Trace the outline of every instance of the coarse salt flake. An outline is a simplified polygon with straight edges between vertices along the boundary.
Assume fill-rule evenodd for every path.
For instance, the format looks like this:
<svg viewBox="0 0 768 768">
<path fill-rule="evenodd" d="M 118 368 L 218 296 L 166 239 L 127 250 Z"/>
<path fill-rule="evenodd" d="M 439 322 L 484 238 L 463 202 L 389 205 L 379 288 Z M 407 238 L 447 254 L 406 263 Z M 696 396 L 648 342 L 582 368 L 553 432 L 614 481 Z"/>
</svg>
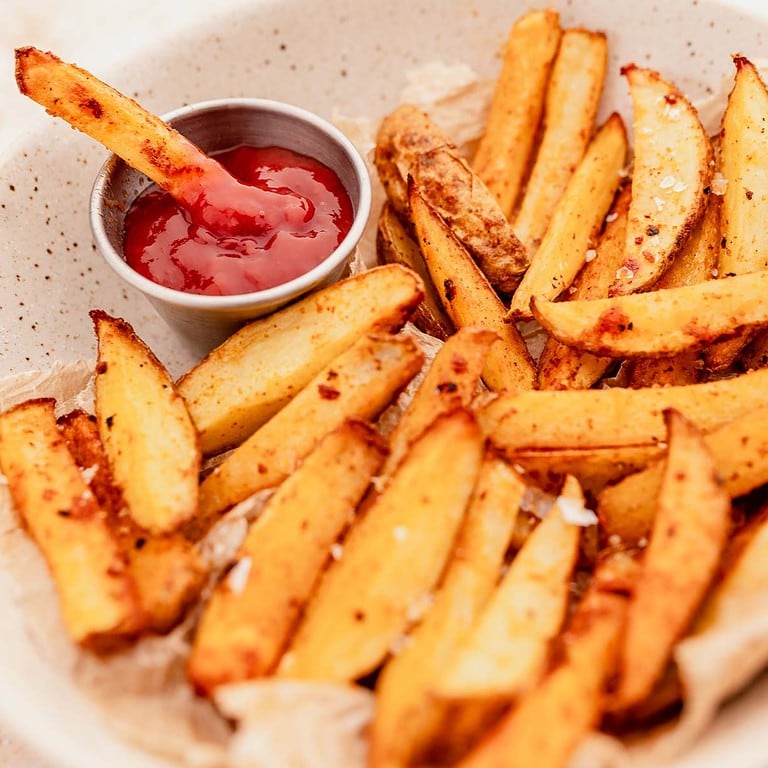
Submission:
<svg viewBox="0 0 768 768">
<path fill-rule="evenodd" d="M 396 526 L 393 530 L 392 534 L 395 539 L 396 540 L 401 542 L 407 540 L 409 533 L 407 527 L 403 526 Z"/>
<path fill-rule="evenodd" d="M 661 198 L 657 196 L 653 196 L 653 200 L 656 206 L 658 212 L 660 212 L 664 209 L 665 201 Z"/>
<path fill-rule="evenodd" d="M 663 178 L 659 184 L 660 189 L 669 189 L 674 187 L 676 183 L 676 178 L 670 175 L 668 175 Z"/>
<path fill-rule="evenodd" d="M 597 253 L 595 249 L 588 249 L 585 253 L 585 262 L 589 263 L 595 259 L 597 255 Z"/>
<path fill-rule="evenodd" d="M 594 511 L 586 508 L 581 500 L 561 496 L 557 498 L 556 504 L 564 520 L 568 523 L 573 525 L 586 527 L 597 524 L 598 520 L 597 516 Z"/>
<path fill-rule="evenodd" d="M 330 549 L 330 553 L 331 557 L 335 560 L 340 560 L 343 554 L 344 549 L 342 545 L 338 543 L 334 543 Z"/>
<path fill-rule="evenodd" d="M 688 185 L 681 181 L 677 181 L 674 185 L 673 187 L 673 191 L 677 193 L 681 192 L 687 189 Z"/>
<path fill-rule="evenodd" d="M 228 573 L 227 578 L 227 585 L 230 590 L 237 594 L 241 594 L 246 586 L 251 568 L 252 562 L 251 557 L 244 557 L 237 562 Z"/>
<path fill-rule="evenodd" d="M 719 270 L 717 268 L 713 268 L 711 271 L 711 274 L 712 278 L 717 278 L 719 274 Z"/>
<path fill-rule="evenodd" d="M 627 266 L 623 266 L 616 270 L 615 277 L 616 280 L 627 279 L 633 279 L 635 272 Z"/>
<path fill-rule="evenodd" d="M 618 219 L 618 214 L 617 212 L 613 212 L 608 214 L 605 218 L 605 222 L 607 223 L 611 223 L 616 220 Z"/>
<path fill-rule="evenodd" d="M 93 480 L 95 476 L 98 471 L 98 465 L 93 465 L 86 468 L 82 468 L 80 471 L 81 476 L 83 480 L 86 484 L 90 484 Z"/>
<path fill-rule="evenodd" d="M 724 195 L 727 189 L 728 183 L 728 179 L 723 176 L 720 172 L 716 172 L 713 177 L 710 187 L 712 193 L 719 196 Z"/>
</svg>

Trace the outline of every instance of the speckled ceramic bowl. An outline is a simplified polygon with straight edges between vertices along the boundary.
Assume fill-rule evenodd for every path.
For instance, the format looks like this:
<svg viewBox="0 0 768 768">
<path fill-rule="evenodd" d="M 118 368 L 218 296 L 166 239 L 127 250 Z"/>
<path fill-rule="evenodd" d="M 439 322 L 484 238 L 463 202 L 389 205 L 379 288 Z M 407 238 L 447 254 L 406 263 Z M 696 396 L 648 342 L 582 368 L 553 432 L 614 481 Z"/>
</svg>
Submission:
<svg viewBox="0 0 768 768">
<path fill-rule="evenodd" d="M 764 3 L 732 0 L 634 0 L 552 0 L 547 3 L 524 0 L 397 0 L 379 4 L 352 0 L 244 0 L 235 10 L 214 18 L 202 18 L 187 32 L 159 29 L 151 47 L 109 71 L 100 71 L 97 60 L 80 62 L 160 114 L 180 105 L 231 95 L 270 98 L 301 105 L 327 118 L 338 114 L 375 120 L 399 103 L 408 71 L 429 61 L 469 65 L 482 79 L 492 78 L 499 70 L 498 53 L 513 19 L 532 6 L 550 5 L 560 10 L 562 23 L 606 30 L 609 43 L 609 72 L 601 118 L 615 108 L 630 117 L 626 88 L 618 70 L 629 61 L 658 68 L 694 99 L 705 97 L 732 75 L 731 53 L 764 56 L 768 20 Z M 174 373 L 181 373 L 194 359 L 141 294 L 122 283 L 97 252 L 87 223 L 90 185 L 107 154 L 91 140 L 51 120 L 40 132 L 25 139 L 1 167 L 0 204 L 0 376 L 49 366 L 52 361 L 93 360 L 95 347 L 88 310 L 96 306 L 126 318 Z M 0 723 L 37 752 L 49 768 L 168 768 L 176 764 L 133 748 L 100 723 L 99 709 L 73 684 L 71 665 L 47 662 L 42 628 L 32 629 L 17 596 L 24 583 L 0 569 L 0 682 Z M 761 768 L 768 753 L 768 681 L 762 680 L 731 703 L 686 756 L 666 764 L 668 768 Z M 114 25 L 115 45 L 119 45 L 120 25 Z"/>
<path fill-rule="evenodd" d="M 189 350 L 201 356 L 226 338 L 244 322 L 271 312 L 311 290 L 333 282 L 340 278 L 365 228 L 370 210 L 370 180 L 365 163 L 349 139 L 329 122 L 306 110 L 274 100 L 240 98 L 215 100 L 189 105 L 164 115 L 164 119 L 206 152 L 213 153 L 241 145 L 260 146 L 277 145 L 314 158 L 333 170 L 339 178 L 352 203 L 354 217 L 351 229 L 333 252 L 318 265 L 298 277 L 269 289 L 237 295 L 213 296 L 187 293 L 162 286 L 139 274 L 124 261 L 122 248 L 125 216 L 130 205 L 147 186 L 148 179 L 115 156 L 110 157 L 97 175 L 90 201 L 91 227 L 97 246 L 108 264 L 123 281 L 144 294 Z"/>
</svg>

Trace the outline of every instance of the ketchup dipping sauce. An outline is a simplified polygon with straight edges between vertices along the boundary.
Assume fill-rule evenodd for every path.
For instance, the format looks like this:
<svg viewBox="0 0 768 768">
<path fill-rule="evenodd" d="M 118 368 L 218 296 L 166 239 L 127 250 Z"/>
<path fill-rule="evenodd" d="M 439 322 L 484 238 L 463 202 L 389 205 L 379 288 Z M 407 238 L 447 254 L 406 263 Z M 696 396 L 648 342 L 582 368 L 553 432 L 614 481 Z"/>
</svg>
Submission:
<svg viewBox="0 0 768 768">
<path fill-rule="evenodd" d="M 239 146 L 213 155 L 240 182 L 273 193 L 265 197 L 265 219 L 275 224 L 252 233 L 219 236 L 200 224 L 169 194 L 153 187 L 142 193 L 134 202 L 126 215 L 124 229 L 124 259 L 136 272 L 163 286 L 189 293 L 222 296 L 259 291 L 285 283 L 307 272 L 327 258 L 338 246 L 350 230 L 354 216 L 352 202 L 335 172 L 314 158 L 280 147 Z"/>
</svg>

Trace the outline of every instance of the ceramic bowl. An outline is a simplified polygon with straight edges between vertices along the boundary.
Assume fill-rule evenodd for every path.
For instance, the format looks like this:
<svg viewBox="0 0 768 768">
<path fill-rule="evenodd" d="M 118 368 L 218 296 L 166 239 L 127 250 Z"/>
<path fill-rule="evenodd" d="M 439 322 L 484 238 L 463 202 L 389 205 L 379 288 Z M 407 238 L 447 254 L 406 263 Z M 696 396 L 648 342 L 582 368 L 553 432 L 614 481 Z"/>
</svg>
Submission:
<svg viewBox="0 0 768 768">
<path fill-rule="evenodd" d="M 311 290 L 328 284 L 340 278 L 364 230 L 370 211 L 370 180 L 365 163 L 348 138 L 331 123 L 304 109 L 269 99 L 234 98 L 207 101 L 182 107 L 163 116 L 164 120 L 209 154 L 240 146 L 280 146 L 314 158 L 333 170 L 340 180 L 352 203 L 354 215 L 351 229 L 336 249 L 318 265 L 296 278 L 268 289 L 237 295 L 215 296 L 188 293 L 160 285 L 133 270 L 123 258 L 123 235 L 126 212 L 135 199 L 147 186 L 150 180 L 113 154 L 98 173 L 90 197 L 90 221 L 95 242 L 107 263 L 126 284 L 143 293 L 184 344 L 197 354 L 204 354 L 247 321 L 271 312 Z"/>
</svg>

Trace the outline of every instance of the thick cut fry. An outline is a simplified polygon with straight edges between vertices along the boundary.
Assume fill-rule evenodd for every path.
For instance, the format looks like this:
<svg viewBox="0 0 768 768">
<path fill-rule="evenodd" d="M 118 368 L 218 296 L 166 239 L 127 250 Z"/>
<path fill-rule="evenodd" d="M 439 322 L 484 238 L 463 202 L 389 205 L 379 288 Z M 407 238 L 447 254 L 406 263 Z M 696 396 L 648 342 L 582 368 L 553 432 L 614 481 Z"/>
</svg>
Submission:
<svg viewBox="0 0 768 768">
<path fill-rule="evenodd" d="M 564 659 L 537 687 L 526 695 L 490 732 L 468 756 L 457 765 L 461 768 L 562 768 L 579 743 L 599 721 L 603 703 L 603 689 L 614 668 L 626 613 L 627 598 L 592 587 L 581 602 L 563 639 Z"/>
<path fill-rule="evenodd" d="M 766 271 L 686 286 L 592 301 L 554 302 L 534 297 L 532 301 L 533 312 L 538 322 L 557 339 L 564 343 L 595 354 L 616 357 L 661 357 L 687 350 L 700 349 L 718 339 L 732 336 L 743 329 L 760 328 L 768 325 L 768 306 L 764 300 L 768 284 L 768 269 Z"/>
<path fill-rule="evenodd" d="M 623 295 L 648 289 L 658 280 L 680 251 L 704 212 L 706 201 L 705 187 L 709 185 L 712 173 L 712 146 L 695 109 L 676 87 L 654 71 L 630 65 L 622 70 L 628 81 L 634 109 L 634 157 L 632 183 L 632 200 L 629 212 L 624 263 L 617 272 L 610 290 L 611 295 Z"/>
<path fill-rule="evenodd" d="M 432 122 L 427 114 L 412 105 L 403 105 L 384 119 L 378 132 L 375 160 L 379 175 L 391 203 L 404 220 L 409 218 L 408 177 L 414 178 L 425 197 L 446 221 L 494 287 L 504 292 L 511 292 L 517 285 L 529 262 L 527 254 L 493 195 L 460 155 L 454 145 Z"/>
<path fill-rule="evenodd" d="M 422 299 L 424 285 L 415 273 L 398 265 L 390 265 L 366 271 L 321 290 L 276 313 L 247 325 L 214 350 L 199 364 L 179 380 L 178 389 L 185 401 L 199 433 L 203 453 L 209 454 L 239 443 L 250 435 L 280 409 L 333 359 L 366 333 L 399 330 Z"/>
<path fill-rule="evenodd" d="M 347 422 L 324 438 L 296 471 L 280 486 L 250 529 L 232 569 L 218 585 L 208 602 L 198 627 L 187 669 L 188 676 L 198 691 L 210 695 L 218 685 L 264 676 L 273 669 L 330 556 L 329 551 L 351 520 L 357 506 L 383 459 L 384 448 L 374 429 L 359 422 Z"/>
<path fill-rule="evenodd" d="M 666 433 L 663 417 L 664 408 L 674 408 L 682 412 L 705 432 L 711 431 L 731 420 L 768 404 L 768 370 L 759 370 L 729 379 L 685 386 L 629 390 L 620 388 L 577 391 L 542 391 L 514 393 L 502 393 L 478 412 L 481 425 L 493 443 L 506 453 L 523 449 L 628 446 L 654 445 L 665 441 Z"/>
<path fill-rule="evenodd" d="M 543 111 L 551 67 L 557 53 L 561 37 L 558 12 L 549 9 L 532 11 L 519 18 L 512 27 L 505 48 L 502 65 L 484 130 L 473 163 L 474 170 L 495 196 L 507 218 L 511 216 L 520 193 L 533 151 L 538 127 Z"/>
<path fill-rule="evenodd" d="M 656 290 L 697 284 L 711 279 L 716 274 L 717 258 L 720 247 L 720 231 L 719 220 L 720 198 L 710 193 L 704 215 L 679 254 L 655 286 Z M 669 357 L 636 359 L 629 365 L 628 386 L 634 387 L 679 385 L 695 383 L 699 377 L 699 356 L 695 350 L 688 350 Z"/>
<path fill-rule="evenodd" d="M 48 112 L 100 142 L 134 168 L 147 176 L 184 206 L 194 221 L 221 235 L 252 233 L 281 227 L 280 212 L 272 212 L 277 192 L 242 183 L 217 162 L 156 116 L 148 112 L 134 101 L 99 80 L 87 71 L 62 61 L 54 55 L 28 46 L 16 50 L 16 79 L 20 92 L 41 104 Z"/>
<path fill-rule="evenodd" d="M 423 363 L 423 355 L 409 336 L 370 335 L 362 338 L 335 359 L 295 396 L 293 400 L 234 451 L 206 477 L 200 488 L 200 525 L 205 527 L 222 511 L 257 491 L 278 485 L 313 448 L 323 436 L 349 419 L 374 419 L 420 369 Z"/>
<path fill-rule="evenodd" d="M 130 516 L 139 525 L 153 534 L 170 533 L 192 519 L 197 512 L 199 475 L 201 460 L 197 433 L 182 398 L 178 394 L 167 371 L 125 321 L 111 317 L 98 309 L 91 312 L 98 341 L 98 356 L 95 381 L 95 399 L 98 427 L 114 479 L 127 503 Z"/>
<path fill-rule="evenodd" d="M 199 594 L 207 575 L 207 569 L 195 547 L 180 533 L 161 536 L 154 536 L 140 527 L 132 520 L 120 490 L 115 486 L 95 419 L 82 411 L 73 411 L 58 420 L 60 430 L 75 461 L 88 478 L 88 484 L 97 501 L 105 513 L 107 525 L 128 563 L 130 573 L 135 583 L 141 608 L 146 617 L 147 628 L 157 632 L 165 632 L 176 624 L 188 606 Z"/>
<path fill-rule="evenodd" d="M 581 528 L 566 521 L 565 507 L 573 505 L 583 509 L 584 500 L 577 480 L 568 477 L 561 496 L 541 523 L 536 527 L 514 559 L 509 569 L 469 634 L 465 637 L 435 688 L 437 695 L 450 699 L 511 699 L 533 687 L 543 674 L 548 657 L 550 643 L 560 630 L 568 606 L 571 576 L 578 553 Z"/>
<path fill-rule="evenodd" d="M 389 454 L 381 473 L 384 478 L 390 476 L 407 453 L 411 445 L 440 414 L 461 407 L 469 407 L 477 392 L 481 374 L 490 347 L 498 338 L 497 334 L 487 329 L 467 326 L 461 329 L 448 339 L 437 353 L 416 393 L 389 436 Z"/>
<path fill-rule="evenodd" d="M 530 251 L 535 251 L 547 230 L 554 211 L 591 139 L 604 82 L 607 64 L 607 42 L 604 34 L 580 29 L 567 29 L 563 33 L 547 91 L 542 136 L 536 157 L 514 226 L 517 235 Z"/>
<path fill-rule="evenodd" d="M 28 401 L 0 414 L 0 467 L 5 475 L 16 510 L 44 556 L 55 582 L 64 624 L 74 642 L 100 650 L 106 650 L 143 628 L 144 622 L 136 591 L 125 560 L 107 526 L 104 514 L 85 482 L 56 425 L 53 400 L 40 399 Z"/>
<path fill-rule="evenodd" d="M 327 570 L 279 667 L 279 674 L 291 677 L 349 682 L 371 672 L 425 607 L 449 556 L 482 462 L 482 438 L 472 415 L 463 409 L 441 416 L 413 447 L 390 483 L 351 530 L 344 544 L 344 555 Z"/>
<path fill-rule="evenodd" d="M 768 408 L 760 407 L 746 412 L 721 426 L 705 436 L 704 441 L 712 454 L 725 490 L 732 499 L 752 491 L 768 482 Z M 652 528 L 664 467 L 663 463 L 655 461 L 641 471 L 627 477 L 615 485 L 605 488 L 598 498 L 598 515 L 606 533 L 618 535 L 627 545 L 649 535 Z"/>
<path fill-rule="evenodd" d="M 423 332 L 440 339 L 444 340 L 453 333 L 453 326 L 443 309 L 437 292 L 429 276 L 421 251 L 397 216 L 391 204 L 384 203 L 379 220 L 377 234 L 377 250 L 378 258 L 381 263 L 392 263 L 399 264 L 416 272 L 423 281 L 424 295 L 422 302 L 416 307 L 410 321 Z"/>
<path fill-rule="evenodd" d="M 530 389 L 534 386 L 535 368 L 525 343 L 514 324 L 505 322 L 505 307 L 477 266 L 437 212 L 424 198 L 415 185 L 411 185 L 410 192 L 412 214 L 420 247 L 434 284 L 438 289 L 444 308 L 456 327 L 481 326 L 495 331 L 500 338 L 489 350 L 482 378 L 490 388 L 511 390 Z"/>
<path fill-rule="evenodd" d="M 718 481 L 715 462 L 699 431 L 676 411 L 666 411 L 669 428 L 669 447 L 654 525 L 639 577 L 628 610 L 626 631 L 622 645 L 619 683 L 611 701 L 611 709 L 622 710 L 642 701 L 662 674 L 675 642 L 686 631 L 716 571 L 726 540 L 730 523 L 730 498 Z"/>
<path fill-rule="evenodd" d="M 517 473 L 501 460 L 488 454 L 485 459 L 442 585 L 436 595 L 434 604 L 423 621 L 411 635 L 409 644 L 388 662 L 376 685 L 377 705 L 370 740 L 370 763 L 373 768 L 392 768 L 409 765 L 435 744 L 456 736 L 455 729 L 442 728 L 449 714 L 446 705 L 431 696 L 431 689 L 440 677 L 457 644 L 470 628 L 495 586 L 514 527 L 525 486 Z M 448 746 L 441 742 L 440 752 L 446 754 Z"/>
<path fill-rule="evenodd" d="M 607 297 L 609 288 L 614 278 L 616 269 L 622 264 L 628 210 L 631 197 L 631 187 L 627 183 L 617 197 L 611 211 L 605 222 L 605 227 L 595 250 L 594 257 L 585 264 L 566 295 L 566 300 L 594 299 Z M 546 342 L 538 363 L 538 388 L 543 389 L 587 389 L 597 382 L 614 362 L 613 358 L 597 357 L 563 344 L 550 336 Z"/>
<path fill-rule="evenodd" d="M 551 221 L 538 250 L 532 258 L 530 266 L 513 296 L 510 308 L 511 316 L 518 319 L 531 319 L 531 297 L 554 299 L 571 284 L 585 262 L 587 252 L 594 243 L 613 200 L 620 181 L 619 173 L 625 165 L 627 150 L 627 138 L 623 122 L 618 114 L 614 113 L 596 134 L 568 183 L 553 213 Z"/>
<path fill-rule="evenodd" d="M 505 458 L 512 463 L 523 468 L 528 478 L 540 487 L 549 488 L 557 486 L 565 475 L 574 475 L 584 490 L 593 494 L 602 490 L 607 484 L 616 482 L 622 478 L 645 467 L 649 462 L 660 455 L 663 450 L 659 445 L 645 444 L 647 445 L 592 448 L 577 448 L 534 450 L 518 450 L 505 453 Z"/>
<path fill-rule="evenodd" d="M 721 137 L 721 171 L 727 182 L 721 209 L 722 247 L 719 254 L 718 273 L 722 278 L 768 269 L 768 233 L 765 226 L 766 214 L 768 210 L 768 181 L 764 170 L 768 161 L 768 136 L 765 131 L 768 120 L 768 91 L 755 66 L 748 59 L 737 55 L 734 59 L 736 70 L 735 80 L 723 117 Z M 735 339 L 717 345 L 707 353 L 707 363 L 712 370 L 720 370 L 729 366 L 749 339 L 749 334 L 742 334 Z"/>
</svg>

